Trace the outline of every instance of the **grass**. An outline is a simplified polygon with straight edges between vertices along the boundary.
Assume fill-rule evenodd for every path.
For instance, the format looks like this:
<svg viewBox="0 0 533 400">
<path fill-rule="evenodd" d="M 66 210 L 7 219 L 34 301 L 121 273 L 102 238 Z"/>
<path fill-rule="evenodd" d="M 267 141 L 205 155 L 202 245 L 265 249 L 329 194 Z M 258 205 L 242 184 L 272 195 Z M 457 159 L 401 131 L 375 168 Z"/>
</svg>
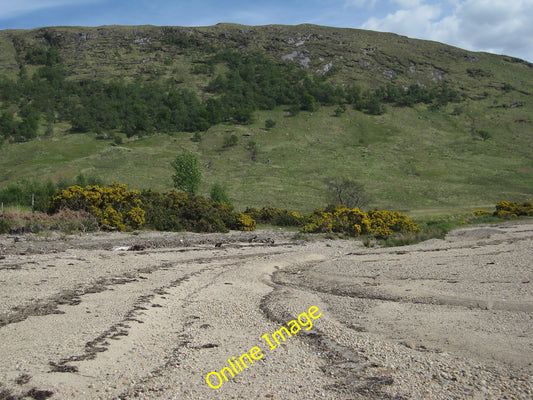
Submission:
<svg viewBox="0 0 533 400">
<path fill-rule="evenodd" d="M 96 231 L 98 227 L 96 219 L 86 212 L 78 211 L 63 210 L 53 215 L 37 212 L 33 212 L 27 208 L 21 207 L 7 207 L 0 215 L 0 234 L 12 232 L 17 234 L 26 233 L 41 233 L 46 234 L 50 232 L 59 230 L 65 233 L 84 232 L 89 232 Z"/>
<path fill-rule="evenodd" d="M 170 160 L 184 148 L 198 152 L 205 170 L 201 193 L 207 196 L 213 183 L 222 183 L 227 186 L 230 199 L 240 210 L 249 206 L 261 207 L 268 204 L 301 212 L 308 212 L 326 204 L 326 179 L 338 176 L 344 176 L 362 183 L 372 200 L 369 206 L 411 212 L 420 209 L 471 207 L 495 203 L 504 199 L 523 201 L 533 197 L 531 183 L 533 163 L 529 153 L 530 139 L 527 133 L 516 128 L 484 141 L 471 136 L 469 126 L 455 116 L 428 111 L 424 105 L 413 109 L 391 108 L 384 116 L 372 117 L 350 109 L 339 118 L 332 117 L 333 107 L 324 107 L 313 113 L 303 112 L 295 117 L 286 117 L 283 109 L 258 112 L 255 123 L 246 126 L 218 125 L 203 133 L 200 143 L 191 142 L 191 133 L 177 133 L 173 136 L 161 135 L 124 141 L 122 145 L 116 146 L 112 140 L 95 140 L 92 134 L 67 134 L 65 127 L 59 127 L 52 138 L 43 138 L 26 143 L 3 145 L 3 156 L 0 160 L 0 186 L 25 178 L 72 178 L 80 172 L 101 177 L 108 182 L 116 180 L 134 189 L 168 190 L 172 186 Z M 223 148 L 224 138 L 234 133 L 239 139 L 236 146 Z M 276 120 L 276 126 L 268 131 L 263 127 L 266 119 Z M 258 152 L 254 162 L 248 144 L 255 141 Z"/>
<path fill-rule="evenodd" d="M 327 78 L 334 84 L 356 83 L 366 89 L 388 83 L 398 86 L 419 82 L 426 84 L 441 77 L 467 97 L 464 102 L 433 110 L 424 105 L 408 108 L 387 107 L 385 115 L 369 116 L 349 108 L 340 117 L 333 117 L 335 107 L 323 107 L 312 113 L 303 112 L 292 118 L 282 108 L 257 112 L 255 123 L 246 126 L 221 124 L 201 133 L 203 139 L 197 143 L 190 140 L 193 134 L 180 132 L 143 138 L 126 139 L 117 147 L 112 140 L 96 140 L 93 134 L 70 134 L 68 124 L 55 124 L 53 137 L 41 137 L 29 143 L 3 143 L 0 161 L 0 187 L 25 178 L 54 179 L 71 178 L 80 173 L 99 176 L 108 182 L 116 180 L 134 189 L 168 190 L 172 186 L 170 160 L 184 148 L 198 152 L 205 169 L 201 194 L 208 195 L 213 184 L 221 183 L 227 186 L 230 199 L 239 210 L 250 206 L 261 207 L 267 204 L 304 213 L 326 204 L 326 180 L 336 176 L 343 176 L 362 183 L 372 200 L 368 206 L 402 211 L 414 216 L 431 215 L 441 211 L 454 215 L 459 211 L 504 200 L 523 201 L 533 199 L 533 161 L 531 154 L 533 71 L 530 64 L 506 57 L 465 51 L 438 43 L 411 39 L 396 35 L 358 30 L 320 27 L 310 25 L 250 27 L 230 24 L 222 24 L 212 27 L 175 29 L 200 42 L 199 47 L 183 47 L 162 43 L 163 28 L 150 26 L 136 27 L 115 26 L 95 28 L 51 28 L 61 35 L 60 51 L 67 67 L 75 73 L 70 79 L 96 78 L 106 80 L 117 78 L 172 82 L 204 96 L 203 87 L 212 76 L 192 73 L 192 68 L 212 56 L 211 48 L 235 47 L 244 51 L 259 50 L 276 60 L 296 50 L 306 51 L 311 60 L 308 71 L 313 73 L 332 61 L 335 71 Z M 0 71 L 11 74 L 8 68 L 16 62 L 12 37 L 18 37 L 22 59 L 26 48 L 46 45 L 42 30 L 0 32 Z M 234 134 L 240 139 L 235 147 L 223 148 L 224 138 Z M 254 162 L 249 146 L 250 141 L 255 141 L 258 151 Z M 270 118 L 276 122 L 275 128 L 266 131 L 264 122 Z M 514 89 L 502 91 L 504 84 L 510 84 Z M 223 72 L 225 66 L 217 65 L 217 71 Z"/>
</svg>

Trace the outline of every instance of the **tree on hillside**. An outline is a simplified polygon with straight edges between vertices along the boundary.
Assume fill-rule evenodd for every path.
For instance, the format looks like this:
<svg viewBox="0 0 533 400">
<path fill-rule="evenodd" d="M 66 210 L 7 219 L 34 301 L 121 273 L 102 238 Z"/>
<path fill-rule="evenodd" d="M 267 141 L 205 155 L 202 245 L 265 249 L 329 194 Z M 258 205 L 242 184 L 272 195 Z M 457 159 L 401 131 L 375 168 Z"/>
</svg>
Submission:
<svg viewBox="0 0 533 400">
<path fill-rule="evenodd" d="M 174 173 L 172 177 L 174 183 L 174 187 L 190 194 L 196 194 L 202 178 L 202 173 L 198 155 L 187 150 L 183 150 L 181 154 L 178 154 L 171 164 L 172 168 L 174 169 Z"/>
<path fill-rule="evenodd" d="M 365 206 L 368 204 L 369 200 L 368 196 L 364 193 L 363 185 L 359 183 L 343 177 L 335 177 L 327 182 L 328 190 L 328 200 L 330 204 L 339 205 L 344 205 L 349 208 L 360 208 Z"/>
</svg>

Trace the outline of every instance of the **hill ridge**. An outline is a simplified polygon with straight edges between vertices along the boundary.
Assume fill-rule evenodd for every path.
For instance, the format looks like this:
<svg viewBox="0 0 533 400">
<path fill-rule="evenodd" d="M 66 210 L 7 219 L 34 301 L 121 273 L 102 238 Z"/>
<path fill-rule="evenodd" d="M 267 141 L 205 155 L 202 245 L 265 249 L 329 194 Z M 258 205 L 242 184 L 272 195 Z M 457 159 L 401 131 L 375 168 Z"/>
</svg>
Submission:
<svg viewBox="0 0 533 400">
<path fill-rule="evenodd" d="M 467 61 L 475 63 L 481 58 L 498 59 L 508 63 L 521 64 L 533 69 L 533 64 L 511 57 L 469 51 L 437 42 L 410 38 L 392 33 L 377 32 L 348 28 L 334 28 L 311 24 L 289 25 L 273 25 L 251 26 L 225 23 L 221 23 L 213 26 L 195 27 L 138 25 L 127 26 L 113 25 L 94 27 L 46 27 L 29 30 L 0 31 L 3 40 L 10 39 L 20 56 L 29 48 L 38 45 L 44 46 L 52 44 L 58 46 L 67 64 L 76 68 L 82 77 L 84 66 L 82 62 L 74 63 L 69 62 L 75 48 L 78 53 L 85 52 L 85 62 L 93 54 L 105 59 L 104 55 L 116 62 L 109 53 L 122 47 L 129 45 L 144 53 L 166 52 L 169 56 L 180 56 L 179 50 L 184 51 L 183 43 L 161 43 L 165 36 L 173 33 L 186 36 L 177 39 L 194 39 L 203 40 L 202 45 L 235 46 L 240 49 L 260 49 L 277 61 L 281 61 L 281 57 L 291 53 L 289 49 L 307 53 L 311 59 L 310 67 L 313 72 L 331 61 L 340 66 L 354 67 L 359 71 L 380 69 L 389 75 L 375 79 L 381 82 L 398 80 L 408 72 L 417 77 L 412 68 L 426 72 L 425 66 L 435 60 L 436 53 L 440 52 L 449 58 L 445 64 L 436 62 L 434 68 L 443 71 L 449 70 L 451 59 L 456 62 Z M 421 53 L 428 44 L 432 48 L 429 57 Z M 363 73 L 360 81 L 364 82 L 369 77 Z M 420 53 L 405 51 L 409 46 Z M 117 72 L 124 73 L 124 69 L 117 65 Z M 94 53 L 94 45 L 99 48 L 98 55 Z M 75 55 L 83 60 L 82 54 Z M 106 43 L 108 39 L 116 42 Z M 320 44 L 328 44 L 326 48 Z"/>
</svg>

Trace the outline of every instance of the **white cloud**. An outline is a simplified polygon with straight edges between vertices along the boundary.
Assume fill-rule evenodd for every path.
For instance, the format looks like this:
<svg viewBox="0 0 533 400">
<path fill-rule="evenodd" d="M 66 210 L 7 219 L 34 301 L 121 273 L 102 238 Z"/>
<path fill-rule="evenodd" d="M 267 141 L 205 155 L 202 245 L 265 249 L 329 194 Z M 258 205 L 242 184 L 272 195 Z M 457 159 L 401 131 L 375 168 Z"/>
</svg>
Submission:
<svg viewBox="0 0 533 400">
<path fill-rule="evenodd" d="M 437 5 L 423 5 L 408 10 L 401 9 L 383 18 L 370 18 L 363 26 L 364 29 L 393 32 L 409 36 L 419 37 L 427 34 L 431 29 L 432 24 L 441 14 L 441 8 Z"/>
<path fill-rule="evenodd" d="M 533 26 L 530 20 L 533 15 L 533 0 L 515 0 L 511 1 L 499 0 L 465 0 L 458 5 L 453 14 L 434 25 L 430 38 L 436 40 L 452 43 L 473 50 L 479 50 L 511 55 L 527 59 L 533 62 Z"/>
<path fill-rule="evenodd" d="M 389 0 L 398 4 L 402 7 L 382 18 L 370 18 L 361 26 L 366 29 L 392 32 L 418 38 L 434 40 L 450 44 L 470 50 L 490 52 L 514 56 L 533 61 L 533 25 L 530 20 L 533 15 L 533 0 L 445 0 L 433 1 L 431 5 L 423 0 Z"/>
<path fill-rule="evenodd" d="M 73 5 L 73 0 L 21 0 L 17 1 L 9 0 L 0 0 L 0 19 L 5 19 L 14 17 L 28 13 L 56 7 Z M 77 0 L 78 4 L 98 2 L 102 0 Z"/>
</svg>

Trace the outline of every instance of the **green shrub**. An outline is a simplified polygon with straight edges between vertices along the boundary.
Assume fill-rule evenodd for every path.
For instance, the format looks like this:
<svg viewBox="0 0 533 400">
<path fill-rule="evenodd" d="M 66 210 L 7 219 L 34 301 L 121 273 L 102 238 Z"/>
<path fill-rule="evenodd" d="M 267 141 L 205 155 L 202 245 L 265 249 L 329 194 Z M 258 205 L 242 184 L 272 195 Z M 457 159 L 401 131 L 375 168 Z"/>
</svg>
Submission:
<svg viewBox="0 0 533 400">
<path fill-rule="evenodd" d="M 274 127 L 276 124 L 276 122 L 275 121 L 271 119 L 267 119 L 265 122 L 265 127 L 266 129 L 270 129 Z"/>
<path fill-rule="evenodd" d="M 17 183 L 11 184 L 0 190 L 0 202 L 3 202 L 7 206 L 21 206 L 28 207 L 32 206 L 32 199 L 33 201 L 33 210 L 45 212 L 52 197 L 57 191 L 57 186 L 50 180 L 41 180 L 33 179 L 31 180 L 23 180 Z"/>
<path fill-rule="evenodd" d="M 146 212 L 146 225 L 156 230 L 173 231 L 214 232 L 227 232 L 231 229 L 242 230 L 255 230 L 255 220 L 243 220 L 241 213 L 236 213 L 232 205 L 222 202 L 218 202 L 199 196 L 190 195 L 186 193 L 173 190 L 163 194 L 152 191 L 145 191 L 141 193 L 143 207 Z"/>
<path fill-rule="evenodd" d="M 477 133 L 481 139 L 485 141 L 486 140 L 490 139 L 492 136 L 489 131 L 483 130 L 478 130 Z"/>
<path fill-rule="evenodd" d="M 8 233 L 10 231 L 11 227 L 11 223 L 10 221 L 6 219 L 0 218 L 0 234 Z"/>
<path fill-rule="evenodd" d="M 215 202 L 218 203 L 223 203 L 230 204 L 230 201 L 227 192 L 227 188 L 224 186 L 220 184 L 214 184 L 212 187 L 210 194 L 210 199 Z"/>
<path fill-rule="evenodd" d="M 224 138 L 223 145 L 224 148 L 232 147 L 238 144 L 238 139 L 237 135 L 233 134 L 231 136 L 227 136 Z"/>
<path fill-rule="evenodd" d="M 18 182 L 10 184 L 0 190 L 0 201 L 6 206 L 14 206 L 31 207 L 33 202 L 33 211 L 46 212 L 54 195 L 59 191 L 68 187 L 76 185 L 83 187 L 90 185 L 103 185 L 102 180 L 94 176 L 86 176 L 80 173 L 73 179 L 63 179 L 56 183 L 49 179 L 45 180 L 39 179 L 25 179 Z"/>
<path fill-rule="evenodd" d="M 183 150 L 180 154 L 178 154 L 172 162 L 171 165 L 174 171 L 172 178 L 176 189 L 182 190 L 190 194 L 195 194 L 199 188 L 202 178 L 202 170 L 198 156 L 198 155 L 187 150 Z"/>
<path fill-rule="evenodd" d="M 301 227 L 307 222 L 307 218 L 294 211 L 284 210 L 269 205 L 259 209 L 250 206 L 243 212 L 258 222 L 278 226 L 288 226 Z"/>
</svg>

